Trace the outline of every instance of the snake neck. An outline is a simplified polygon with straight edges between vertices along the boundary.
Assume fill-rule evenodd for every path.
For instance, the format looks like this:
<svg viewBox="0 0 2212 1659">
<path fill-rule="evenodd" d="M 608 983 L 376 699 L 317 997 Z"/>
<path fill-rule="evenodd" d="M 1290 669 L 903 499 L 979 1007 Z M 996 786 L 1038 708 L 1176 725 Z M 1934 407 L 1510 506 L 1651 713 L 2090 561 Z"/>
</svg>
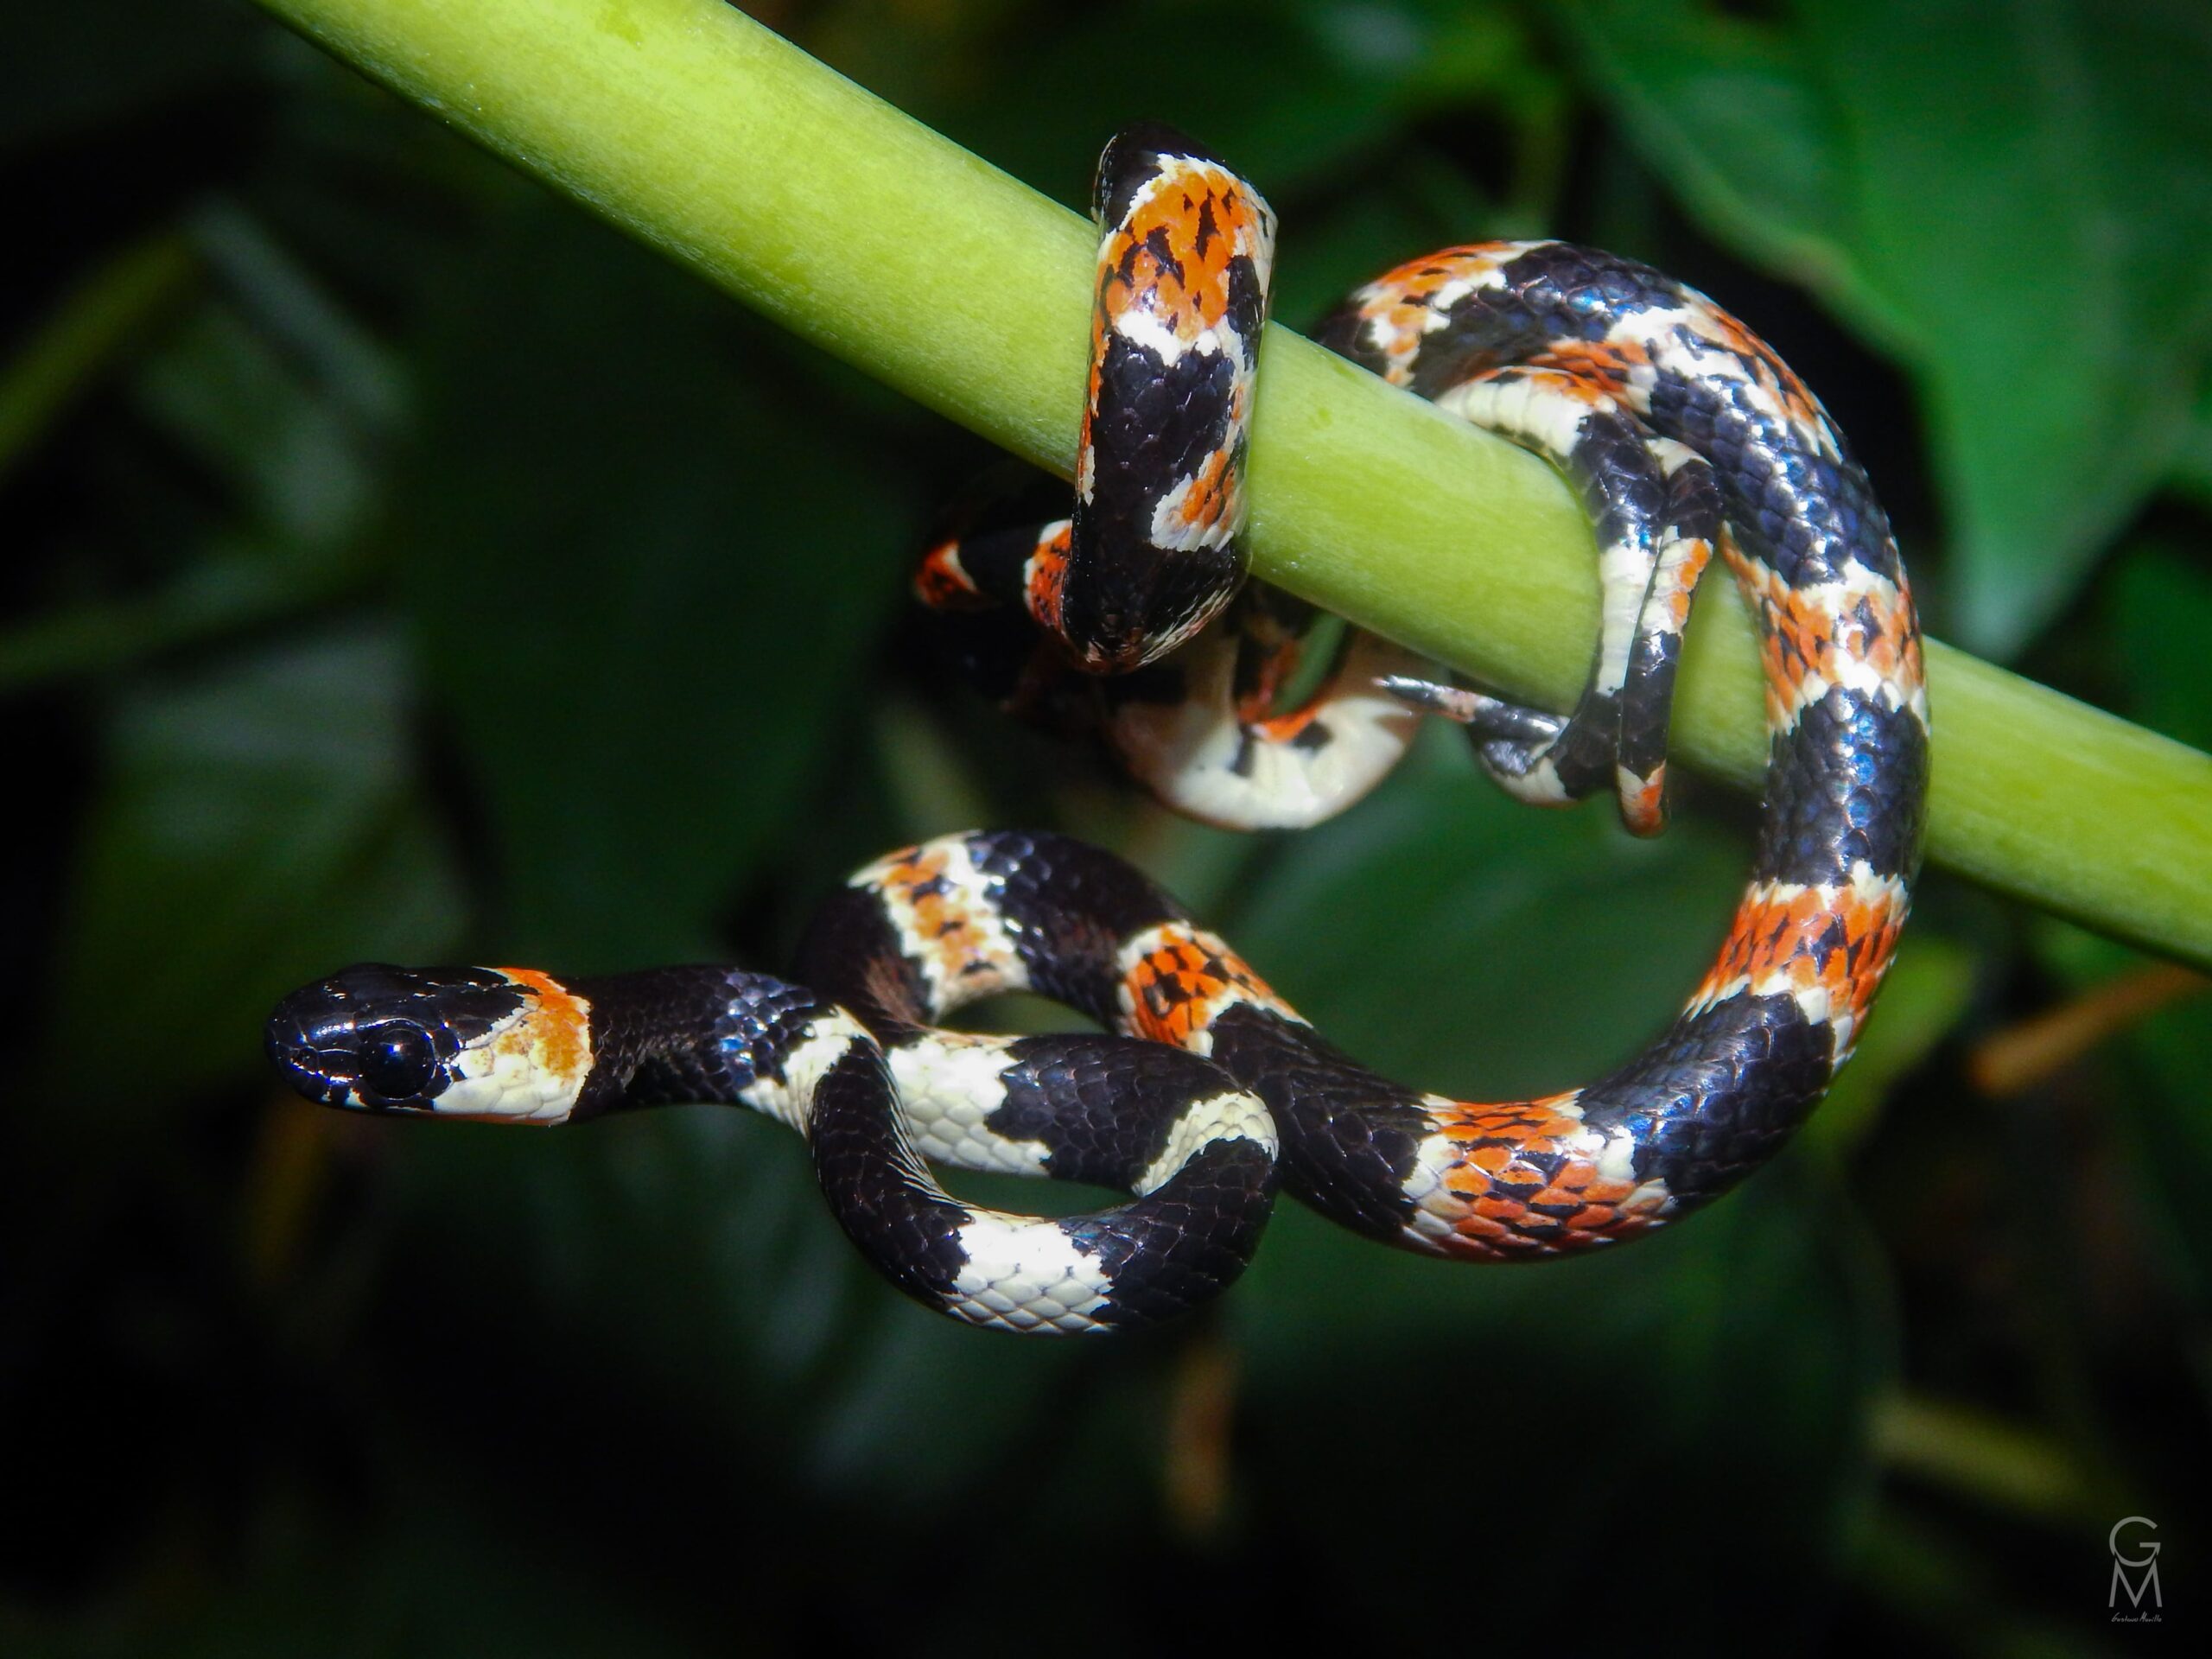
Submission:
<svg viewBox="0 0 2212 1659">
<path fill-rule="evenodd" d="M 664 969 L 570 982 L 565 988 L 586 1010 L 590 1063 L 570 1117 L 578 1120 L 644 1107 L 686 1103 L 737 1103 L 796 1122 L 785 1073 L 794 1059 L 816 1036 L 844 1040 L 842 1013 L 804 988 L 773 977 L 727 967 L 702 965 Z"/>
</svg>

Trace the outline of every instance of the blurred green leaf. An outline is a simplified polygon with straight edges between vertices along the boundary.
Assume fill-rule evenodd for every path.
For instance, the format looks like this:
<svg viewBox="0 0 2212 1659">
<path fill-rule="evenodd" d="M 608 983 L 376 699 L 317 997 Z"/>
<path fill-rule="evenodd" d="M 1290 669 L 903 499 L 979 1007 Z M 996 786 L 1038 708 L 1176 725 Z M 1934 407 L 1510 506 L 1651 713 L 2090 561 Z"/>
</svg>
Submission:
<svg viewBox="0 0 2212 1659">
<path fill-rule="evenodd" d="M 1859 291 L 1850 251 L 1849 190 L 1835 116 L 1801 33 L 1750 15 L 1675 0 L 1588 0 L 1567 12 L 1603 94 L 1663 180 L 1726 240 L 1773 270 L 1843 296 L 1856 313 L 1874 306 L 1875 296 Z M 1885 316 L 1886 332 L 1902 334 L 1904 320 Z"/>
<path fill-rule="evenodd" d="M 418 789 L 405 740 L 409 711 L 404 658 L 388 632 L 352 632 L 286 644 L 127 693 L 112 719 L 104 788 L 92 808 L 72 889 L 71 923 L 55 994 L 54 1053 L 70 1069 L 48 1084 L 99 1112 L 151 1109 L 154 1101 L 237 1076 L 257 1052 L 258 1027 L 276 995 L 347 959 L 434 960 L 450 948 L 467 914 L 454 869 Z M 149 1097 L 147 1078 L 161 1078 L 161 1094 Z"/>
<path fill-rule="evenodd" d="M 1300 0 L 1300 4 L 1192 6 L 1182 0 L 1142 0 L 1054 30 L 1041 62 L 1027 35 L 1016 36 L 1018 56 L 986 99 L 959 85 L 913 105 L 964 143 L 1081 208 L 1098 151 L 1114 130 L 1139 118 L 1182 127 L 1262 182 L 1286 223 L 1274 312 L 1295 326 L 1309 327 L 1348 292 L 1395 262 L 1445 242 L 1541 228 L 1564 157 L 1568 91 L 1515 8 L 1456 0 Z M 1465 172 L 1404 137 L 1409 118 L 1479 102 L 1498 105 L 1509 122 L 1506 202 L 1492 206 Z M 1073 84 L 1141 87 L 1135 102 L 1066 97 Z M 1327 200 L 1319 217 L 1301 211 L 1302 199 L 1318 191 Z M 1178 41 L 1173 54 L 1154 48 L 1162 37 Z"/>
<path fill-rule="evenodd" d="M 2200 990 L 2145 1020 L 2125 1039 L 2126 1063 L 2149 1084 L 2117 1091 L 2127 1121 L 2137 1177 L 2130 1188 L 2149 1199 L 2152 1223 L 2168 1249 L 2161 1253 L 2202 1310 L 2212 1305 L 2212 1224 L 2200 1197 L 2212 1179 L 2212 1112 L 2206 1111 L 2206 1079 L 2212 1077 L 2212 1001 Z M 2212 637 L 2212 575 L 2162 544 L 2130 549 L 2113 574 L 2109 622 L 2113 653 L 2128 693 L 2127 713 L 2183 741 L 2212 746 L 2212 678 L 2204 672 L 2205 641 Z M 2130 952 L 2117 968 L 2110 964 L 2111 947 L 2092 940 L 2082 950 L 2102 946 L 2094 966 L 2103 974 L 2142 971 L 2141 960 Z"/>
<path fill-rule="evenodd" d="M 1634 1251 L 1529 1269 L 1473 1269 L 1371 1249 L 1294 1211 L 1280 1215 L 1230 1313 L 1251 1353 L 1255 1439 L 1303 1446 L 1315 1492 L 1339 1491 L 1357 1468 L 1409 1467 L 1441 1449 L 1454 1469 L 1520 1463 L 1515 1503 L 1500 1509 L 1495 1481 L 1457 1503 L 1449 1476 L 1434 1490 L 1446 1522 L 1421 1537 L 1346 1541 L 1345 1582 L 1362 1581 L 1361 1565 L 1388 1580 L 1511 1547 L 1519 1529 L 1575 1522 L 1584 1544 L 1621 1563 L 1621 1591 L 1688 1596 L 1721 1630 L 1749 1629 L 1790 1598 L 1775 1580 L 1751 1599 L 1668 1583 L 1676 1555 L 1639 1549 L 1648 1518 L 1634 1495 L 1691 1456 L 1699 1463 L 1701 1501 L 1681 1529 L 1713 1528 L 1716 1550 L 1729 1514 L 1761 1514 L 1763 1536 L 1731 1541 L 1737 1560 L 1833 1561 L 1847 1546 L 1869 1491 L 1863 1412 L 1891 1366 L 1889 1313 L 1853 1224 L 1821 1184 L 1815 1160 L 1797 1159 L 1758 1178 L 1748 1191 Z M 1411 1085 L 1483 1100 L 1560 1088 L 1599 1076 L 1672 1016 L 1707 959 L 1742 881 L 1742 849 L 1692 818 L 1651 843 L 1626 837 L 1601 803 L 1551 814 L 1520 807 L 1480 781 L 1457 734 L 1439 732 L 1417 769 L 1338 821 L 1281 843 L 1266 873 L 1241 889 L 1231 938 L 1335 1043 Z M 1276 1462 L 1260 1461 L 1254 1503 L 1278 1516 L 1305 1503 Z"/>
<path fill-rule="evenodd" d="M 2133 1176 L 2122 1189 L 2139 1201 L 2141 1212 L 2127 1219 L 2150 1234 L 2151 1258 L 2171 1272 L 2202 1317 L 2212 1305 L 2212 1220 L 2201 1199 L 2207 1180 L 2212 1180 L 2212 1114 L 2204 1109 L 2204 1079 L 2212 1074 L 2212 1001 L 2202 990 L 2145 1020 L 2126 1040 L 2129 1066 L 2147 1085 L 2119 1090 Z"/>
<path fill-rule="evenodd" d="M 1882 1399 L 1874 1414 L 1873 1432 L 1879 1455 L 1892 1471 L 1935 1482 L 1955 1492 L 1973 1496 L 2001 1513 L 2040 1516 L 2058 1523 L 2099 1519 L 2094 1482 L 2062 1444 L 1996 1414 L 1906 1393 Z"/>
<path fill-rule="evenodd" d="M 6 1171 L 15 1279 L 0 1295 L 0 1395 L 27 1439 L 0 1511 L 0 1649 L 67 1653 L 988 1651 L 1046 1629 L 1068 1655 L 1125 1650 L 1132 1595 L 1188 1645 L 1365 1648 L 1428 1586 L 1529 1592 L 1529 1561 L 1599 1562 L 1607 1593 L 1662 1605 L 1660 1644 L 1798 1646 L 1925 1630 L 1947 1647 L 2075 1645 L 2101 1536 L 2049 1535 L 2030 1490 L 1994 1524 L 1939 1421 L 1872 1522 L 1869 1414 L 1900 1390 L 1996 1417 L 2094 1474 L 2096 1394 L 2120 1459 L 2175 1471 L 2145 1512 L 2190 1527 L 2188 1350 L 2211 1273 L 2202 1002 L 2177 1006 L 2069 1070 L 1994 1141 L 1932 1052 L 1970 994 L 1985 1020 L 2140 964 L 2118 946 L 1929 894 L 1860 1053 L 1798 1150 L 1707 1212 L 1634 1249 L 1525 1271 L 1471 1269 L 1374 1248 L 1286 1205 L 1244 1286 L 1211 1317 L 1112 1344 L 995 1341 L 927 1315 L 868 1274 L 826 1214 L 798 1138 L 735 1110 L 675 1109 L 549 1135 L 341 1120 L 269 1100 L 255 1038 L 270 996 L 348 957 L 529 953 L 574 968 L 728 952 L 765 966 L 825 887 L 897 840 L 970 822 L 1058 824 L 1120 849 L 1196 903 L 1337 1041 L 1409 1082 L 1488 1096 L 1588 1079 L 1659 1028 L 1704 966 L 1742 877 L 1744 846 L 1696 795 L 1660 843 L 1628 842 L 1602 805 L 1545 815 L 1500 800 L 1449 732 L 1346 821 L 1310 836 L 1236 838 L 1181 823 L 879 645 L 924 514 L 976 450 L 548 200 L 538 187 L 232 0 L 116 0 L 23 19 L 0 63 L 0 144 L 29 186 L 34 234 L 7 340 L 32 343 L 86 262 L 152 231 L 156 282 L 119 259 L 74 353 L 14 359 L 16 564 L 0 656 L 37 793 L 23 982 L 45 992 Z M 1822 298 L 1919 374 L 1961 540 L 2031 562 L 1968 572 L 1974 626 L 2031 629 L 2160 469 L 2181 491 L 2051 655 L 2164 730 L 2207 740 L 2206 580 L 2188 511 L 2212 495 L 2206 402 L 2177 448 L 2162 409 L 2202 380 L 2205 160 L 2197 22 L 2171 0 L 2093 21 L 2082 0 L 1904 9 L 1591 0 L 1566 73 L 1541 10 L 1463 0 L 1146 0 L 1090 10 L 1012 0 L 830 0 L 773 14 L 871 88 L 1072 202 L 1106 134 L 1135 118 L 1177 120 L 1260 177 L 1285 215 L 1278 315 L 1296 327 L 1395 259 L 1471 236 L 1560 232 L 1714 257 L 1574 100 L 1600 94 L 1698 221 Z M 276 1146 L 304 1203 L 258 1274 L 241 1273 L 237 1240 L 267 1199 Z M 1195 1460 L 1228 1497 L 1212 1528 L 1166 1503 Z M 194 304 L 168 332 L 118 327 L 173 289 L 187 249 Z M 1866 364 L 1838 349 L 1821 389 L 1864 407 Z M 1219 1417 L 1193 1441 L 1193 1375 L 1212 1369 Z M 1866 1177 L 1837 1193 L 1838 1141 Z"/>
<path fill-rule="evenodd" d="M 2176 456 L 2173 484 L 2188 493 L 2201 505 L 2212 507 L 2212 382 L 2209 382 L 2192 412 Z"/>
<path fill-rule="evenodd" d="M 634 1659 L 658 1659 L 699 1651 L 677 1615 L 639 1586 L 619 1586 L 582 1569 L 592 1548 L 590 1526 L 552 1526 L 541 1516 L 519 1536 L 516 1518 L 444 1471 L 410 1469 L 396 1482 L 401 1523 L 361 1536 L 315 1514 L 289 1516 L 289 1526 L 251 1541 L 254 1571 L 240 1583 L 184 1580 L 166 1587 L 155 1611 L 136 1619 L 86 1620 L 73 1631 L 27 1625 L 21 1651 L 60 1659 L 130 1659 L 156 1652 L 172 1659 L 291 1659 L 308 1653 L 347 1659 L 395 1653 L 463 1659 L 528 1654 L 534 1659 L 580 1659 L 616 1652 Z"/>
<path fill-rule="evenodd" d="M 1822 1147 L 1848 1150 L 1871 1132 L 1888 1092 L 1911 1070 L 1922 1063 L 1966 1014 L 1974 988 L 1976 957 L 1965 946 L 1923 927 L 1908 933 L 1882 988 L 1876 1011 L 1866 1026 L 1851 1061 L 1837 1077 L 1805 1133 Z"/>
<path fill-rule="evenodd" d="M 702 1107 L 612 1122 L 573 1134 L 520 1136 L 497 1130 L 409 1138 L 395 1173 L 405 1249 L 448 1281 L 439 1313 L 417 1313 L 486 1339 L 547 1344 L 594 1369 L 602 1393 L 634 1392 L 699 1434 L 702 1457 L 758 1458 L 802 1488 L 904 1516 L 949 1502 L 1040 1444 L 1072 1441 L 1085 1431 L 1056 1419 L 1070 1388 L 1097 1364 L 1122 1364 L 1096 1344 L 995 1340 L 917 1308 L 866 1268 L 830 1218 L 798 1138 L 742 1110 Z"/>
<path fill-rule="evenodd" d="M 0 481 L 10 473 L 57 423 L 99 383 L 105 372 L 139 340 L 140 334 L 191 286 L 198 273 L 190 249 L 181 237 L 163 233 L 131 245 L 75 281 L 27 339 L 13 347 L 0 370 Z"/>
<path fill-rule="evenodd" d="M 1386 1619 L 1406 1583 L 1464 1572 L 1468 1560 L 1508 1560 L 1532 1537 L 1607 1563 L 1608 1593 L 1666 1600 L 1672 1621 L 1714 1645 L 1818 1629 L 1816 1587 L 1846 1554 L 1862 1524 L 1874 1478 L 1866 1441 L 1868 1402 L 1892 1376 L 1895 1338 L 1887 1294 L 1856 1225 L 1818 1179 L 1814 1160 L 1787 1158 L 1708 1211 L 1632 1249 L 1560 1263 L 1484 1268 L 1378 1250 L 1293 1209 L 1277 1217 L 1230 1312 L 1250 1361 L 1249 1503 L 1270 1526 L 1329 1538 L 1334 1592 L 1353 1601 L 1353 1624 Z M 1414 1469 L 1428 1522 L 1408 1529 L 1347 1523 L 1344 1504 Z M 1732 1570 L 1718 1577 L 1687 1572 L 1685 1561 L 1726 1558 Z"/>
<path fill-rule="evenodd" d="M 370 504 L 374 483 L 356 430 L 341 408 L 296 372 L 266 334 L 229 303 L 217 299 L 197 309 L 142 369 L 136 392 L 145 415 L 238 494 L 254 526 L 270 534 L 271 549 L 298 553 L 344 542 L 359 529 Z"/>
<path fill-rule="evenodd" d="M 2112 622 L 2116 664 L 2127 695 L 2127 712 L 2136 720 L 2180 741 L 2212 749 L 2212 678 L 2204 672 L 2206 642 L 2212 639 L 2212 572 L 2167 546 L 2153 543 L 2133 547 L 2121 559 L 2112 575 Z"/>
<path fill-rule="evenodd" d="M 2070 0 L 2024 7 L 1984 0 L 1868 5 L 1802 0 L 1779 25 L 1708 16 L 1683 0 L 1620 0 L 1577 8 L 1580 31 L 1625 123 L 1710 225 L 1754 256 L 1815 285 L 1904 359 L 1919 380 L 1953 524 L 1954 629 L 1964 644 L 1993 655 L 2013 652 L 2075 594 L 2105 540 L 2167 472 L 2212 340 L 2212 13 L 2185 0 L 2111 9 Z M 1771 133 L 1745 119 L 1746 110 L 1775 118 Z"/>
<path fill-rule="evenodd" d="M 255 213 L 234 201 L 217 201 L 196 216 L 193 240 L 215 276 L 231 289 L 259 331 L 296 361 L 316 391 L 366 435 L 386 436 L 398 426 L 406 411 L 407 395 L 401 370 L 389 349 Z"/>
<path fill-rule="evenodd" d="M 204 214 L 196 238 L 165 237 L 117 263 L 116 276 L 150 264 L 161 294 L 207 273 L 207 290 L 168 327 L 143 340 L 113 331 L 98 343 L 107 352 L 137 346 L 125 393 L 151 433 L 188 465 L 200 491 L 183 499 L 142 481 L 143 454 L 116 455 L 118 511 L 105 542 L 89 537 L 60 574 L 81 595 L 0 635 L 0 687 L 107 671 L 191 643 L 226 638 L 356 585 L 361 532 L 382 500 L 385 450 L 404 411 L 397 370 L 385 349 L 243 210 L 226 207 Z"/>
<path fill-rule="evenodd" d="M 391 533 L 432 675 L 482 785 L 511 910 L 505 948 L 601 968 L 679 958 L 711 949 L 709 918 L 799 803 L 799 789 L 840 762 L 823 744 L 836 718 L 860 701 L 855 683 L 868 640 L 900 599 L 902 570 L 918 519 L 906 478 L 879 453 L 885 436 L 796 378 L 744 372 L 755 332 L 652 255 L 539 202 L 529 203 L 474 259 L 453 271 L 426 349 L 426 429 Z"/>
<path fill-rule="evenodd" d="M 1266 875 L 1243 886 L 1224 926 L 1253 964 L 1339 1046 L 1417 1086 L 1483 1100 L 1560 1089 L 1592 1079 L 1660 1029 L 1681 1005 L 1717 946 L 1743 880 L 1745 854 L 1708 825 L 1688 818 L 1651 842 L 1628 838 L 1600 803 L 1548 813 L 1515 804 L 1481 779 L 1456 731 L 1432 732 L 1417 764 L 1341 819 L 1281 841 Z"/>
<path fill-rule="evenodd" d="M 1398 258 L 1413 257 L 1425 250 L 1488 235 L 1541 227 L 1510 222 L 1509 206 L 1491 200 L 1465 171 L 1417 145 L 1408 145 L 1371 188 L 1338 193 L 1315 216 L 1294 213 L 1284 223 L 1273 303 L 1275 318 L 1301 330 L 1313 330 L 1354 289 L 1376 277 Z"/>
<path fill-rule="evenodd" d="M 1385 146 L 1410 112 L 1484 94 L 1532 103 L 1560 98 L 1556 72 L 1535 53 L 1520 16 L 1506 6 L 1417 0 L 1306 0 L 1292 6 L 1243 3 L 1193 7 L 1184 0 L 1137 0 L 1136 3 L 1090 12 L 1050 33 L 1041 47 L 1024 39 L 1018 65 L 987 100 L 969 99 L 930 112 L 947 131 L 995 162 L 1087 212 L 1090 175 L 1102 146 L 1116 128 L 1136 119 L 1162 121 L 1187 131 L 1283 199 L 1319 177 L 1343 176 L 1359 158 Z M 1137 88 L 1112 101 L 1068 97 L 1069 87 Z M 1389 256 L 1370 251 L 1376 270 Z"/>
</svg>

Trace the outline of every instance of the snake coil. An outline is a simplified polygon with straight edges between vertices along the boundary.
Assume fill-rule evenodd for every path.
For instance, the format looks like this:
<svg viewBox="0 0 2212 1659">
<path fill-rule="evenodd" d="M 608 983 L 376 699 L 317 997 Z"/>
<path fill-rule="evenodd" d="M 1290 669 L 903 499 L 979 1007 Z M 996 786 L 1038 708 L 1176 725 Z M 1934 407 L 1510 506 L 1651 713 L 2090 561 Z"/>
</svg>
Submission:
<svg viewBox="0 0 2212 1659">
<path fill-rule="evenodd" d="M 1705 1204 L 1772 1155 L 1847 1059 L 1895 949 L 1917 865 L 1928 763 L 1927 702 L 1911 594 L 1886 518 L 1826 412 L 1766 345 L 1705 297 L 1634 262 L 1555 241 L 1476 243 L 1409 262 L 1357 291 L 1322 331 L 1324 343 L 1386 379 L 1546 456 L 1577 490 L 1599 543 L 1602 627 L 1585 693 L 1563 718 L 1449 683 L 1399 648 L 1351 630 L 1327 677 L 1298 706 L 1280 709 L 1306 607 L 1246 576 L 1244 467 L 1274 248 L 1274 215 L 1245 179 L 1177 134 L 1135 127 L 1107 147 L 1094 200 L 1103 228 L 1074 510 L 1068 518 L 940 539 L 915 578 L 922 602 L 988 640 L 994 684 L 1019 711 L 1095 728 L 1140 780 L 1186 812 L 1243 827 L 1305 824 L 1343 808 L 1388 772 L 1424 714 L 1465 724 L 1484 770 L 1520 799 L 1552 804 L 1610 790 L 1631 831 L 1662 826 L 1668 718 L 1691 592 L 1717 552 L 1751 601 L 1765 667 L 1769 763 L 1752 874 L 1716 963 L 1659 1039 L 1593 1084 L 1531 1101 L 1452 1102 L 1382 1079 L 1330 1046 L 1221 940 L 1122 860 L 1058 835 L 976 832 L 900 850 L 860 871 L 816 916 L 790 982 L 719 967 L 565 982 L 531 969 L 354 968 L 286 998 L 270 1024 L 271 1058 L 308 1098 L 359 1110 L 553 1123 L 682 1099 L 745 1104 L 802 1132 L 834 1214 L 872 1263 L 917 1299 L 972 1323 L 1024 1332 L 1096 1332 L 1166 1318 L 1226 1287 L 1249 1257 L 1276 1185 L 1364 1236 L 1430 1254 L 1496 1262 L 1551 1257 L 1630 1238 Z M 924 1160 L 1120 1186 L 1129 1204 L 1049 1222 L 976 1209 L 938 1186 Z M 1079 1008 L 1109 1033 L 1001 1039 L 937 1029 L 965 1001 L 1029 989 Z"/>
</svg>

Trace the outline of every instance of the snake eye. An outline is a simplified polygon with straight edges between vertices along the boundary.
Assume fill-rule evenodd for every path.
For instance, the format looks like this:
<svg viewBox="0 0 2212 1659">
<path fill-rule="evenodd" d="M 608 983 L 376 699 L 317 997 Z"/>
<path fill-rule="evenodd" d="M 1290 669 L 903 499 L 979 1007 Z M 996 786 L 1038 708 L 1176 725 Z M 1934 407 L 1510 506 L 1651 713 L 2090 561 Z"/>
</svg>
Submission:
<svg viewBox="0 0 2212 1659">
<path fill-rule="evenodd" d="M 394 1021 L 378 1027 L 365 1042 L 360 1052 L 360 1082 L 370 1091 L 390 1103 L 424 1096 L 436 1071 L 436 1048 L 429 1031 L 411 1022 Z"/>
</svg>

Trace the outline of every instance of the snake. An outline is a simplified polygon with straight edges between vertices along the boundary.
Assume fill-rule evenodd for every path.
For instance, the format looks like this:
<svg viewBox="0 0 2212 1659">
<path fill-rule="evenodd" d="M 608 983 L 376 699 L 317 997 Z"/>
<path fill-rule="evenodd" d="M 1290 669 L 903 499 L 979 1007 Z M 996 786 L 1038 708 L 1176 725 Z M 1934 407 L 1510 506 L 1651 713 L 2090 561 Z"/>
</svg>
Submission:
<svg viewBox="0 0 2212 1659">
<path fill-rule="evenodd" d="M 1633 260 L 1555 240 L 1470 243 L 1408 261 L 1356 291 L 1320 329 L 1320 342 L 1386 381 L 1547 459 L 1577 494 L 1598 545 L 1599 632 L 1580 698 L 1562 715 L 1460 684 L 1405 649 L 1348 626 L 1323 675 L 1291 700 L 1311 607 L 1248 575 L 1246 472 L 1275 238 L 1274 214 L 1246 178 L 1168 128 L 1120 132 L 1101 156 L 1092 203 L 1102 232 L 1071 512 L 1046 523 L 963 526 L 931 539 L 912 586 L 976 678 L 1018 715 L 1095 734 L 1139 782 L 1184 813 L 1243 829 L 1298 828 L 1341 810 L 1376 785 L 1431 717 L 1463 725 L 1482 769 L 1517 799 L 1556 806 L 1607 791 L 1633 834 L 1664 826 L 1669 718 L 1692 594 L 1717 555 L 1748 601 L 1764 666 L 1768 763 L 1750 878 L 1713 965 L 1659 1036 L 1592 1084 L 1525 1101 L 1459 1102 L 1390 1081 L 1328 1043 L 1224 940 L 1128 862 L 1071 836 L 1044 831 L 968 831 L 899 849 L 860 869 L 815 912 L 786 978 L 715 965 L 569 980 L 538 969 L 357 965 L 286 996 L 266 1030 L 278 1075 L 310 1101 L 368 1113 L 552 1124 L 680 1101 L 758 1110 L 804 1135 L 830 1212 L 873 1267 L 922 1304 L 984 1328 L 1058 1335 L 1109 1332 L 1173 1318 L 1228 1289 L 1250 1259 L 1278 1187 L 1357 1235 L 1431 1256 L 1504 1263 L 1572 1255 L 1637 1237 L 1698 1210 L 1768 1161 L 1810 1113 L 1853 1049 L 1896 950 L 1919 865 L 1930 751 L 1922 638 L 1891 526 L 1832 419 L 1769 346 L 1704 296 Z M 965 1203 L 939 1184 L 930 1165 L 1047 1176 L 1121 1189 L 1128 1201 L 1069 1217 L 1024 1217 Z M 944 1028 L 954 1009 L 1008 991 L 1058 1000 L 1103 1029 L 1008 1039 Z"/>
</svg>

